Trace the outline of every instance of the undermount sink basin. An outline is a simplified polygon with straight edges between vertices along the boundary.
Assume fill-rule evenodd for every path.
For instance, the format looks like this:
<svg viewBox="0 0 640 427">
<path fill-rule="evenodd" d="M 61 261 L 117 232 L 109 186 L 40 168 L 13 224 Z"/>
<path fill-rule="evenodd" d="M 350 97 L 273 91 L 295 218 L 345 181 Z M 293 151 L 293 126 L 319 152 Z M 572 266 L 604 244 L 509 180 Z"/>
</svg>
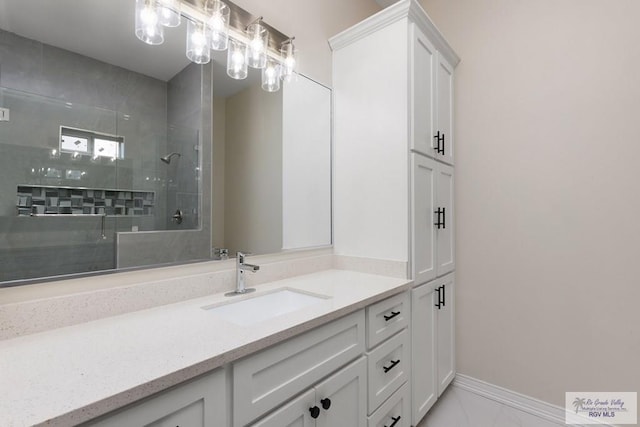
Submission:
<svg viewBox="0 0 640 427">
<path fill-rule="evenodd" d="M 312 294 L 290 289 L 279 289 L 264 294 L 252 296 L 248 298 L 233 302 L 227 302 L 202 308 L 222 318 L 227 321 L 244 326 L 251 325 L 257 323 L 289 313 L 326 301 L 329 297 L 322 295 Z"/>
</svg>

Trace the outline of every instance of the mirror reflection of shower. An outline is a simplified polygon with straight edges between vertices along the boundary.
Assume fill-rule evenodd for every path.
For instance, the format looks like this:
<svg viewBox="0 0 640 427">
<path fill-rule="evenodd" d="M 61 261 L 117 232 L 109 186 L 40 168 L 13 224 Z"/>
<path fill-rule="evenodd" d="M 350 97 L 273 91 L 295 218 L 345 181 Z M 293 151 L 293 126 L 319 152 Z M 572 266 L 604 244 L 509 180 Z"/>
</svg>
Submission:
<svg viewBox="0 0 640 427">
<path fill-rule="evenodd" d="M 170 164 L 171 160 L 172 157 L 175 156 L 181 157 L 181 154 L 176 152 L 172 152 L 160 158 L 161 161 L 167 164 Z"/>
</svg>

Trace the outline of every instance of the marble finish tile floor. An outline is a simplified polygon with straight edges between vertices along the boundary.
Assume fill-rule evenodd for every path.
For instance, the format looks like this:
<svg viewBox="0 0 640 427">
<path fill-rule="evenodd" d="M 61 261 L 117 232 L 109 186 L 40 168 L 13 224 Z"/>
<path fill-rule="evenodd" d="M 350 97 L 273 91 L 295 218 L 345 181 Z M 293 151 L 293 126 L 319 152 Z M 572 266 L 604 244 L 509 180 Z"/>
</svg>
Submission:
<svg viewBox="0 0 640 427">
<path fill-rule="evenodd" d="M 460 388 L 452 386 L 444 393 L 417 427 L 557 427 L 565 424 L 558 424 L 500 403 Z"/>
</svg>

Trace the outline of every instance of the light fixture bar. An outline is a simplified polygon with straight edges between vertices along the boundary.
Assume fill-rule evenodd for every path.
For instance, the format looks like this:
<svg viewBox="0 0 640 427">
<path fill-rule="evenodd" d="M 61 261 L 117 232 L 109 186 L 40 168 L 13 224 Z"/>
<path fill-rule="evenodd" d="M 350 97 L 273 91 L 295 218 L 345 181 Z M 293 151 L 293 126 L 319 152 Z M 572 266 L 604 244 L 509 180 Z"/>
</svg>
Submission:
<svg viewBox="0 0 640 427">
<path fill-rule="evenodd" d="M 250 40 L 245 33 L 245 28 L 250 24 L 262 18 L 252 15 L 247 11 L 228 0 L 223 0 L 226 5 L 230 8 L 230 15 L 229 36 L 234 39 L 249 44 Z M 280 48 L 283 43 L 292 38 L 272 27 L 263 20 L 259 23 L 267 29 L 269 36 L 267 42 L 267 56 L 277 60 L 280 58 Z M 203 0 L 183 0 L 181 10 L 182 14 L 194 20 L 207 22 L 208 18 L 203 9 Z"/>
</svg>

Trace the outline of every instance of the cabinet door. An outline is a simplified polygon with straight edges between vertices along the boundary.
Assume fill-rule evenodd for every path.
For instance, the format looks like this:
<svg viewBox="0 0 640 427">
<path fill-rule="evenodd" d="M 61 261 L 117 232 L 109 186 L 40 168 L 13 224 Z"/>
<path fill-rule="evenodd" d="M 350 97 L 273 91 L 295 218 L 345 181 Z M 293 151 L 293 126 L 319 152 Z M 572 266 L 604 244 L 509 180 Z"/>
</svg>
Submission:
<svg viewBox="0 0 640 427">
<path fill-rule="evenodd" d="M 90 422 L 85 426 L 114 427 L 138 427 L 142 426 L 165 427 L 199 427 L 218 426 L 223 427 L 228 425 L 226 412 L 227 408 L 225 374 L 223 369 L 219 369 L 211 373 L 153 396 L 139 404 L 135 404 L 116 413 L 107 415 L 97 421 Z"/>
<path fill-rule="evenodd" d="M 418 154 L 412 154 L 412 211 L 412 259 L 413 281 L 418 284 L 424 283 L 436 277 L 436 232 L 434 226 L 434 215 L 436 194 L 437 162 Z"/>
<path fill-rule="evenodd" d="M 367 419 L 366 396 L 366 358 L 363 357 L 330 377 L 316 387 L 316 403 L 320 409 L 320 414 L 316 421 L 316 427 L 333 427 L 337 426 L 366 427 Z"/>
<path fill-rule="evenodd" d="M 437 371 L 438 395 L 439 397 L 453 379 L 455 375 L 455 322 L 454 318 L 455 314 L 455 298 L 454 273 L 438 280 L 437 286 L 445 286 L 441 290 L 442 294 L 440 307 L 437 311 Z"/>
<path fill-rule="evenodd" d="M 412 295 L 411 351 L 412 357 L 412 417 L 413 425 L 417 425 L 437 399 L 435 352 L 435 346 L 436 310 L 435 306 L 433 282 L 415 288 L 411 291 Z"/>
<path fill-rule="evenodd" d="M 441 150 L 437 153 L 437 158 L 447 163 L 454 164 L 454 145 L 453 122 L 453 68 L 441 55 L 437 55 L 436 88 L 437 109 L 436 120 L 436 134 L 439 132 L 443 141 L 440 146 Z"/>
<path fill-rule="evenodd" d="M 252 427 L 311 427 L 315 426 L 315 422 L 311 415 L 311 409 L 316 406 L 315 397 L 315 390 L 311 389 L 302 395 L 263 419 L 252 425 Z"/>
<path fill-rule="evenodd" d="M 361 310 L 346 316 L 236 361 L 233 366 L 233 423 L 235 427 L 245 426 L 288 401 L 298 394 L 310 388 L 320 380 L 363 353 L 365 345 L 365 311 Z"/>
<path fill-rule="evenodd" d="M 411 62 L 411 103 L 412 107 L 411 116 L 411 149 L 430 156 L 435 156 L 434 146 L 434 95 L 433 91 L 434 85 L 434 65 L 436 61 L 436 50 L 424 34 L 418 29 L 416 25 L 412 23 L 411 36 L 412 51 Z"/>
<path fill-rule="evenodd" d="M 437 234 L 436 238 L 437 246 L 437 258 L 436 275 L 439 277 L 454 270 L 455 266 L 454 229 L 454 168 L 443 164 L 439 163 L 437 168 L 436 187 L 436 209 L 443 209 L 441 225 L 437 229 Z"/>
</svg>

